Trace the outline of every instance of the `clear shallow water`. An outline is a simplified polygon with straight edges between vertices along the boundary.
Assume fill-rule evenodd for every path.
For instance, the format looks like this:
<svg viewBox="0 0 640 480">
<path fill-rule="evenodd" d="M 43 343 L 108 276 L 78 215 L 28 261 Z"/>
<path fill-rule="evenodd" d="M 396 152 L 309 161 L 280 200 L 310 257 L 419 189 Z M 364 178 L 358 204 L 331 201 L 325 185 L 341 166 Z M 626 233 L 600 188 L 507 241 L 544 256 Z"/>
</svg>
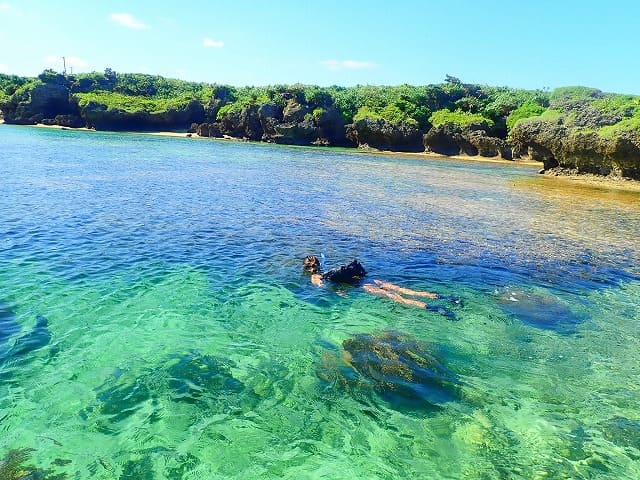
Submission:
<svg viewBox="0 0 640 480">
<path fill-rule="evenodd" d="M 442 479 L 563 478 L 615 479 L 640 477 L 640 340 L 637 335 L 640 316 L 640 200 L 637 195 L 561 187 L 552 179 L 536 178 L 535 169 L 506 165 L 386 157 L 332 151 L 156 137 L 1 127 L 0 146 L 0 455 L 17 448 L 33 448 L 30 464 L 75 478 L 165 479 L 226 478 L 427 478 Z M 399 332 L 427 345 L 460 384 L 455 396 L 432 406 L 435 391 L 411 401 L 344 381 L 342 342 L 359 334 Z M 455 322 L 435 312 L 400 306 L 355 289 L 344 292 L 313 288 L 299 268 L 307 253 L 323 254 L 328 268 L 358 257 L 372 276 L 462 299 L 462 304 L 436 300 L 455 314 Z"/>
</svg>

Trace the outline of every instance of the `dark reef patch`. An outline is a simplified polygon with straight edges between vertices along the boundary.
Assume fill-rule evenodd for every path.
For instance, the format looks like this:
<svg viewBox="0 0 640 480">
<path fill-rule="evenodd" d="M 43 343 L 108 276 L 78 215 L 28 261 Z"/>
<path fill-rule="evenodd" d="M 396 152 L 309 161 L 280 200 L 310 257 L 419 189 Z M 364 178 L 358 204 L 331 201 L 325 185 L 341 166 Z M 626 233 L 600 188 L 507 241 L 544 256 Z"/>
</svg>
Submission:
<svg viewBox="0 0 640 480">
<path fill-rule="evenodd" d="M 389 331 L 378 334 L 358 334 L 343 341 L 339 356 L 331 351 L 324 352 L 317 374 L 323 381 L 337 385 L 349 392 L 372 390 L 393 405 L 405 405 L 430 409 L 458 399 L 460 383 L 455 375 L 436 358 L 438 348 L 401 333 Z"/>
<path fill-rule="evenodd" d="M 162 417 L 162 403 L 166 401 L 190 403 L 205 409 L 211 414 L 225 413 L 230 414 L 242 413 L 253 407 L 259 400 L 258 396 L 242 382 L 234 377 L 231 371 L 232 364 L 216 357 L 192 352 L 185 355 L 171 357 L 160 366 L 148 370 L 134 379 L 125 374 L 114 375 L 96 390 L 96 399 L 89 406 L 79 413 L 84 420 L 95 419 L 97 428 L 107 433 L 111 433 L 113 426 L 139 412 L 144 411 L 143 422 L 154 423 Z"/>
</svg>

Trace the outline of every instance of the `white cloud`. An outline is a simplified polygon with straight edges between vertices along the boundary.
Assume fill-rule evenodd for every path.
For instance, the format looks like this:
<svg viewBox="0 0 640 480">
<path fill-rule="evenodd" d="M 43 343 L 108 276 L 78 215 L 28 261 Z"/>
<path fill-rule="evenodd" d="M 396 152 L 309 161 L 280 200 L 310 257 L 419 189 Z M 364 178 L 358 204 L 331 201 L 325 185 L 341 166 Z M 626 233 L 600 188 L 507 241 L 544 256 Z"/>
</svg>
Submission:
<svg viewBox="0 0 640 480">
<path fill-rule="evenodd" d="M 0 5 L 0 11 L 8 11 L 12 9 L 13 8 L 12 5 L 6 2 L 1 2 Z"/>
<path fill-rule="evenodd" d="M 320 63 L 331 71 L 352 70 L 369 69 L 376 68 L 378 65 L 374 63 L 366 61 L 344 60 L 327 60 Z"/>
<path fill-rule="evenodd" d="M 8 73 L 8 67 L 5 65 L 4 64 L 0 64 L 0 73 Z"/>
<path fill-rule="evenodd" d="M 88 62 L 80 58 L 73 56 L 64 56 L 67 69 L 73 68 L 78 69 L 84 69 L 89 66 Z M 61 55 L 51 55 L 46 57 L 45 61 L 48 67 L 52 67 L 55 70 L 62 70 L 63 66 L 63 61 Z"/>
<path fill-rule="evenodd" d="M 109 18 L 114 22 L 120 25 L 128 28 L 137 29 L 146 29 L 151 27 L 143 23 L 138 20 L 132 15 L 128 13 L 112 13 Z"/>
<path fill-rule="evenodd" d="M 221 48 L 225 45 L 223 41 L 219 41 L 213 40 L 209 38 L 205 38 L 203 41 L 203 45 L 204 47 L 213 48 Z"/>
</svg>

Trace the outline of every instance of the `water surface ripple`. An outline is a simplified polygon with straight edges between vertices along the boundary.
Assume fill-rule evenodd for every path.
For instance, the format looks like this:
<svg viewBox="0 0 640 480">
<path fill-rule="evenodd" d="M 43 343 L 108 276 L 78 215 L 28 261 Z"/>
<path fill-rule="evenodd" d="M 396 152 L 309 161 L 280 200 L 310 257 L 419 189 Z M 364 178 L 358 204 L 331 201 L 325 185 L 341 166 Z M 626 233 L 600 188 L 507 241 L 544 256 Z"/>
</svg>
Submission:
<svg viewBox="0 0 640 480">
<path fill-rule="evenodd" d="M 638 194 L 564 186 L 553 179 L 536 177 L 534 168 L 513 165 L 370 155 L 345 151 L 2 126 L 0 130 L 0 454 L 30 448 L 28 465 L 72 478 L 139 479 L 246 478 L 615 479 L 640 478 L 639 331 L 640 307 L 640 200 Z M 301 272 L 301 258 L 310 253 L 321 255 L 327 268 L 358 257 L 371 276 L 441 294 L 428 311 L 401 306 L 354 289 L 314 288 Z M 371 352 L 358 339 L 374 340 Z"/>
</svg>

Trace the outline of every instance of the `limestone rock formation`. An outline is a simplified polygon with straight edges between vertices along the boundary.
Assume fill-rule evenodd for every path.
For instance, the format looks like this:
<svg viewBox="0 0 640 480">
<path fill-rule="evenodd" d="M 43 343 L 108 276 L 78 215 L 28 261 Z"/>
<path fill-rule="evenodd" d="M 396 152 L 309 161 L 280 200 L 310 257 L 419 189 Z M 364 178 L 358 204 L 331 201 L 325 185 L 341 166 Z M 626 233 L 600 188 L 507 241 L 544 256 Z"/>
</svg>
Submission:
<svg viewBox="0 0 640 480">
<path fill-rule="evenodd" d="M 445 155 L 463 155 L 492 157 L 499 156 L 505 159 L 512 159 L 511 147 L 501 138 L 489 135 L 490 128 L 486 122 L 476 122 L 463 127 L 453 123 L 446 123 L 430 129 L 424 136 L 423 140 L 426 151 Z"/>
<path fill-rule="evenodd" d="M 640 179 L 640 132 L 633 131 L 623 132 L 610 136 L 599 135 L 592 127 L 593 122 L 585 128 L 580 125 L 573 124 L 567 125 L 562 118 L 551 121 L 539 117 L 516 123 L 511 132 L 511 138 L 517 155 L 527 156 L 535 160 L 543 161 L 545 170 L 556 168 L 574 171 L 578 173 L 589 173 L 601 175 L 618 175 L 631 178 Z"/>
<path fill-rule="evenodd" d="M 43 83 L 35 86 L 27 93 L 25 93 L 24 97 L 13 102 L 4 104 L 2 108 L 4 116 L 4 120 L 8 123 L 23 124 L 34 124 L 43 122 L 44 119 L 51 119 L 51 124 L 57 115 L 74 115 L 78 113 L 76 108 L 69 102 L 69 89 L 64 83 Z"/>
<path fill-rule="evenodd" d="M 201 123 L 204 118 L 204 108 L 200 102 L 193 100 L 182 108 L 156 112 L 139 111 L 131 112 L 120 109 L 107 108 L 106 106 L 96 102 L 89 102 L 85 107 L 80 109 L 80 114 L 88 127 L 98 130 L 133 130 L 137 131 L 152 130 L 167 130 L 188 128 L 193 123 Z"/>
<path fill-rule="evenodd" d="M 393 123 L 381 118 L 374 118 L 366 117 L 346 126 L 346 137 L 359 146 L 366 145 L 381 150 L 386 150 L 412 152 L 419 152 L 425 150 L 422 141 L 422 134 L 416 126 L 403 122 Z"/>
</svg>

